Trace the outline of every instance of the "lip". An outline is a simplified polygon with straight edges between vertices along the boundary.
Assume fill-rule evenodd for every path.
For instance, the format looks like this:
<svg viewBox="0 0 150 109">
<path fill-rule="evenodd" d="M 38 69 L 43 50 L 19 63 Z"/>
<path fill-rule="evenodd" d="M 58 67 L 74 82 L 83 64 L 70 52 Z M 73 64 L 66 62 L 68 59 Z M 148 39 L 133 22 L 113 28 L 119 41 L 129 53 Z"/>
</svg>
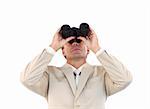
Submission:
<svg viewBox="0 0 150 109">
<path fill-rule="evenodd" d="M 77 51 L 81 49 L 78 48 L 73 48 L 72 51 Z"/>
</svg>

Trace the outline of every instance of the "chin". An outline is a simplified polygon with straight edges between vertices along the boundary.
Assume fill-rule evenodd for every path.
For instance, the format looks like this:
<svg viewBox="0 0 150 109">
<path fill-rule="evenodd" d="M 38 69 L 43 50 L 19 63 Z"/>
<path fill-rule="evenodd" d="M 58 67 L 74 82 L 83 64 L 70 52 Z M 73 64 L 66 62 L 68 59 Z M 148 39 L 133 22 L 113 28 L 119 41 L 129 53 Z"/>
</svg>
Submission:
<svg viewBox="0 0 150 109">
<path fill-rule="evenodd" d="M 77 58 L 75 59 L 79 58 L 77 59 L 84 58 L 85 58 L 85 56 L 79 55 L 75 55 L 71 58 Z"/>
</svg>

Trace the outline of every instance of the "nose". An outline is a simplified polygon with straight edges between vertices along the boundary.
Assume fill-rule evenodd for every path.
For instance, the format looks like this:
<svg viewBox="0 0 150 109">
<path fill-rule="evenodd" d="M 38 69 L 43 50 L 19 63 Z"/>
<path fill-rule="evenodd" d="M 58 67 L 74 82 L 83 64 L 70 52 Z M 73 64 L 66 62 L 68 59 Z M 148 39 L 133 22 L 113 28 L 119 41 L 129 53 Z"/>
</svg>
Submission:
<svg viewBox="0 0 150 109">
<path fill-rule="evenodd" d="M 72 46 L 78 46 L 80 44 L 76 42 L 74 42 L 73 41 Z"/>
</svg>

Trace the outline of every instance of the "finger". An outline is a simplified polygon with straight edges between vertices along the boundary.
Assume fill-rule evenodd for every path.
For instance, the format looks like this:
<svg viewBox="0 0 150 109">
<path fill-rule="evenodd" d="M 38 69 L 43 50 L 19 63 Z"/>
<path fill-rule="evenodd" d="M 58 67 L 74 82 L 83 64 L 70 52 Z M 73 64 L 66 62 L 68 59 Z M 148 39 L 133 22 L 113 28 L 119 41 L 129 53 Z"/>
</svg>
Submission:
<svg viewBox="0 0 150 109">
<path fill-rule="evenodd" d="M 79 39 L 85 42 L 87 40 L 85 38 L 80 36 L 81 37 L 76 38 Z"/>
<path fill-rule="evenodd" d="M 86 39 L 89 40 L 90 40 L 91 36 L 86 36 Z"/>
<path fill-rule="evenodd" d="M 94 30 L 90 27 L 89 27 L 92 32 L 94 32 Z"/>
<path fill-rule="evenodd" d="M 59 34 L 60 28 L 55 32 L 54 36 L 56 37 L 60 37 L 61 34 Z"/>
<path fill-rule="evenodd" d="M 59 32 L 61 28 L 58 28 L 56 32 L 58 33 Z"/>
<path fill-rule="evenodd" d="M 66 41 L 67 42 L 75 38 L 75 37 L 72 36 L 72 37 L 67 38 Z"/>
<path fill-rule="evenodd" d="M 91 33 L 91 35 L 96 34 L 94 30 L 90 27 Z"/>
</svg>

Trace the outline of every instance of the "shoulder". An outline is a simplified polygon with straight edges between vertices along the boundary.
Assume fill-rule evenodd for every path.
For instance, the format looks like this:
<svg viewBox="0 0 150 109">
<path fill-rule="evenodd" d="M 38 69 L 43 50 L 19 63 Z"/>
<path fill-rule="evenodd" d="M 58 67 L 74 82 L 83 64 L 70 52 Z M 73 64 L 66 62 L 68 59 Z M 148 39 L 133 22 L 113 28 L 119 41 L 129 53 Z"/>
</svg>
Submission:
<svg viewBox="0 0 150 109">
<path fill-rule="evenodd" d="M 87 67 L 89 69 L 93 70 L 93 75 L 102 76 L 104 76 L 106 72 L 105 68 L 101 65 L 95 65 L 87 64 L 86 68 Z"/>
</svg>

